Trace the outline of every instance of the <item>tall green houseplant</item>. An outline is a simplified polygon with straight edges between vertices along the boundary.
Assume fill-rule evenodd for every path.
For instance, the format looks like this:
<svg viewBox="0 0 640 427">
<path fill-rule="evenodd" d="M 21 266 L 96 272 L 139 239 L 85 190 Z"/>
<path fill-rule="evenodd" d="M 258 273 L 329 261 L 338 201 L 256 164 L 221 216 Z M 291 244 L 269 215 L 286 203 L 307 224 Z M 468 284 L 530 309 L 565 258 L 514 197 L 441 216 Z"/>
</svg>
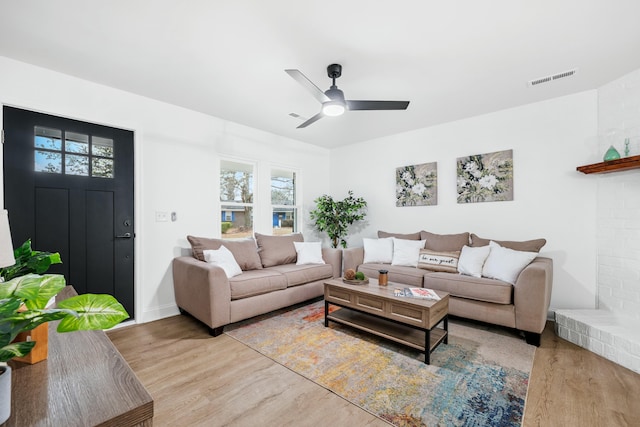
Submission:
<svg viewBox="0 0 640 427">
<path fill-rule="evenodd" d="M 366 215 L 366 210 L 367 202 L 361 197 L 354 197 L 351 189 L 344 200 L 334 200 L 330 195 L 324 195 L 314 200 L 316 204 L 316 208 L 310 212 L 310 216 L 316 228 L 322 232 L 326 232 L 331 240 L 333 248 L 337 248 L 339 243 L 343 248 L 347 247 L 346 237 L 348 231 L 348 227 L 358 221 L 362 221 Z"/>
</svg>

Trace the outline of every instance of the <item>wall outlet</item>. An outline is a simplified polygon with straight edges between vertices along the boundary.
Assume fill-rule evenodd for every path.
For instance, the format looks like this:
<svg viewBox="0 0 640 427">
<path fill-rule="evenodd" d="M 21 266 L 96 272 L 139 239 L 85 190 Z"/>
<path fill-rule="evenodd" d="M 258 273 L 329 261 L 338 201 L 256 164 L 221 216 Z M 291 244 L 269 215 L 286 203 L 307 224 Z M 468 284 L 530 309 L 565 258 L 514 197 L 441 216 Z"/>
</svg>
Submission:
<svg viewBox="0 0 640 427">
<path fill-rule="evenodd" d="M 168 212 L 160 211 L 156 211 L 155 214 L 156 222 L 168 222 L 169 220 L 169 214 Z"/>
</svg>

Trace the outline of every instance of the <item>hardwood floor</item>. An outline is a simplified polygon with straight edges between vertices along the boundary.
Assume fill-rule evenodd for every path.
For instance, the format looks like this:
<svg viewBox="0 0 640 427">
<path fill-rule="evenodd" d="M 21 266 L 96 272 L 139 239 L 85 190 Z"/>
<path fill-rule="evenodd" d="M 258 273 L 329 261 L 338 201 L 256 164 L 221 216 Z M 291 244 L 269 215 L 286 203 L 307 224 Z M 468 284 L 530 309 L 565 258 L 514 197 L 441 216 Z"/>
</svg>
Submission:
<svg viewBox="0 0 640 427">
<path fill-rule="evenodd" d="M 108 332 L 109 336 L 153 397 L 155 411 L 154 426 L 315 426 L 320 425 L 343 426 L 389 426 L 385 422 L 225 335 L 213 338 L 208 335 L 206 327 L 188 316 L 176 316 L 154 322 L 126 327 Z M 536 351 L 525 410 L 523 427 L 542 426 L 640 426 L 640 375 L 554 336 L 553 324 L 549 323 L 542 337 L 542 344 Z"/>
</svg>

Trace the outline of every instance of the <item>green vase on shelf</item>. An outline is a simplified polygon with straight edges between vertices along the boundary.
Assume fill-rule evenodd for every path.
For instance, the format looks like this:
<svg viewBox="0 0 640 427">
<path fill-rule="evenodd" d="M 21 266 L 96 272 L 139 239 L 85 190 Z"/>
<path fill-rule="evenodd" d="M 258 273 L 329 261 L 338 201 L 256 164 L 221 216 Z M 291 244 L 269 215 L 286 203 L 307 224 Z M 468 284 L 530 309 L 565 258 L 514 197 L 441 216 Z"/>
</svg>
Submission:
<svg viewBox="0 0 640 427">
<path fill-rule="evenodd" d="M 610 161 L 620 159 L 620 155 L 618 151 L 612 145 L 606 152 L 604 156 L 604 161 Z"/>
</svg>

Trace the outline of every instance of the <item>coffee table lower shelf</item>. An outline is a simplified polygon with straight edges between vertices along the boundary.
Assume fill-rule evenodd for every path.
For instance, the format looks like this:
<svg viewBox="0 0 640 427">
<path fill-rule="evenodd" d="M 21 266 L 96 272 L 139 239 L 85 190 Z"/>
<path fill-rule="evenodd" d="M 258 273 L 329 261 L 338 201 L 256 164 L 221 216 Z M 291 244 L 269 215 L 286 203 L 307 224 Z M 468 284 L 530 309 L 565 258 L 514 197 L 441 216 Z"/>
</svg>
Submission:
<svg viewBox="0 0 640 427">
<path fill-rule="evenodd" d="M 326 315 L 325 322 L 325 326 L 328 326 L 328 320 L 355 328 L 415 349 L 425 353 L 425 363 L 430 364 L 430 354 L 442 342 L 447 342 L 448 335 L 447 326 L 448 320 L 446 315 L 442 320 L 445 325 L 445 329 L 436 327 L 428 330 L 399 323 L 348 308 L 341 308 Z M 427 349 L 427 339 L 429 339 L 429 345 Z"/>
</svg>

